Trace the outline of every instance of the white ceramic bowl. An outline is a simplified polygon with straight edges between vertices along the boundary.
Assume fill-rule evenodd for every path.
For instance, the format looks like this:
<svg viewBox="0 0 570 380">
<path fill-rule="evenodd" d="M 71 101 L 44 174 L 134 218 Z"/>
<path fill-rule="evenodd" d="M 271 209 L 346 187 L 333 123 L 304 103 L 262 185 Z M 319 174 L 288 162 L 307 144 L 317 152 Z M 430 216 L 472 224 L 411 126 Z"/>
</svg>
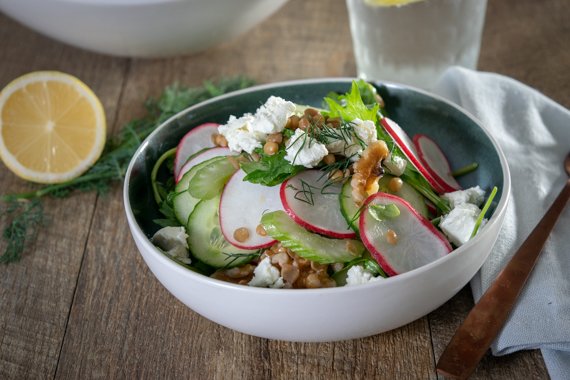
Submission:
<svg viewBox="0 0 570 380">
<path fill-rule="evenodd" d="M 240 35 L 267 18 L 282 6 L 287 0 L 37 0 L 0 0 L 0 11 L 31 28 L 50 37 L 77 47 L 97 52 L 119 56 L 140 57 L 162 57 L 196 52 Z"/>
<path fill-rule="evenodd" d="M 240 115 L 247 111 L 253 111 L 272 93 L 296 102 L 319 106 L 321 98 L 331 90 L 343 92 L 349 89 L 351 79 L 324 79 L 282 83 L 257 87 L 226 95 L 190 108 L 166 122 L 150 136 L 136 153 L 129 167 L 124 187 L 124 199 L 127 218 L 133 237 L 142 256 L 156 277 L 176 298 L 201 315 L 215 322 L 244 333 L 267 338 L 294 341 L 334 341 L 369 336 L 402 326 L 425 315 L 443 304 L 459 291 L 475 274 L 490 253 L 503 221 L 510 191 L 510 177 L 505 158 L 497 144 L 475 119 L 447 101 L 420 91 L 397 85 L 381 86 L 379 90 L 386 102 L 389 115 L 412 133 L 422 132 L 429 135 L 446 148 L 446 153 L 453 165 L 464 165 L 475 160 L 481 165 L 476 172 L 460 179 L 460 183 L 465 187 L 477 184 L 488 190 L 495 185 L 500 189 L 492 216 L 487 224 L 474 239 L 445 257 L 415 270 L 377 282 L 359 286 L 303 290 L 281 289 L 263 289 L 231 284 L 206 277 L 177 264 L 155 248 L 148 239 L 158 227 L 151 223 L 158 215 L 153 205 L 149 176 L 153 163 L 163 152 L 172 147 L 189 128 L 207 121 L 224 122 L 230 114 Z"/>
</svg>

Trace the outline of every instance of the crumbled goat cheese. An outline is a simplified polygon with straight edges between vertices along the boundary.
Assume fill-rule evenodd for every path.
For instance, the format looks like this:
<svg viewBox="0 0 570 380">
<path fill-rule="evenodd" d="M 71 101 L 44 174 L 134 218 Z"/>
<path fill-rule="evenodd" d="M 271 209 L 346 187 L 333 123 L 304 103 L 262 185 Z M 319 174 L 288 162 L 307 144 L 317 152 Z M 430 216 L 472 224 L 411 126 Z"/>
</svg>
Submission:
<svg viewBox="0 0 570 380">
<path fill-rule="evenodd" d="M 229 149 L 234 152 L 238 152 L 245 151 L 250 154 L 252 153 L 254 149 L 262 146 L 261 142 L 264 140 L 265 136 L 262 134 L 255 131 L 253 125 L 255 121 L 255 117 L 250 114 L 246 114 L 239 118 L 232 115 L 226 124 L 218 127 L 218 132 L 224 136 L 227 140 Z"/>
<path fill-rule="evenodd" d="M 341 154 L 347 157 L 352 157 L 351 159 L 354 161 L 358 160 L 364 148 L 372 142 L 377 140 L 377 134 L 376 127 L 373 121 L 369 120 L 363 120 L 356 118 L 351 122 L 354 129 L 354 133 L 352 136 L 351 141 L 347 141 L 344 139 L 340 139 L 329 142 L 326 147 L 330 153 Z"/>
<path fill-rule="evenodd" d="M 285 285 L 282 277 L 280 275 L 279 269 L 272 265 L 270 257 L 267 257 L 258 264 L 254 270 L 254 276 L 248 284 L 250 286 L 260 287 L 281 288 Z"/>
<path fill-rule="evenodd" d="M 442 217 L 439 226 L 449 240 L 457 246 L 460 246 L 464 244 L 470 239 L 478 217 L 481 211 L 476 205 L 469 203 L 461 203 L 454 208 L 447 214 Z"/>
<path fill-rule="evenodd" d="M 387 168 L 392 175 L 397 176 L 401 176 L 404 172 L 407 164 L 406 160 L 400 157 L 389 154 L 383 161 L 383 165 Z"/>
<path fill-rule="evenodd" d="M 467 189 L 451 192 L 443 194 L 442 197 L 448 201 L 452 209 L 459 205 L 465 203 L 469 203 L 479 206 L 484 202 L 485 191 L 478 186 Z"/>
<path fill-rule="evenodd" d="M 439 225 L 441 229 L 451 242 L 457 246 L 464 244 L 470 239 L 478 217 L 482 211 L 478 207 L 484 202 L 485 191 L 478 186 L 467 189 L 452 192 L 441 195 L 448 201 L 452 210 L 447 214 L 442 217 Z M 486 219 L 484 219 L 480 228 L 486 223 Z"/>
<path fill-rule="evenodd" d="M 286 147 L 286 154 L 285 159 L 294 165 L 300 165 L 311 168 L 317 165 L 328 153 L 327 148 L 322 144 L 311 138 L 301 129 L 296 129 L 294 133 Z"/>
<path fill-rule="evenodd" d="M 261 133 L 270 134 L 283 131 L 289 117 L 294 114 L 296 107 L 294 103 L 272 95 L 266 102 L 265 104 L 258 108 L 255 115 L 254 130 Z"/>
<path fill-rule="evenodd" d="M 239 118 L 232 115 L 226 124 L 218 127 L 218 132 L 226 138 L 230 150 L 238 153 L 244 151 L 251 154 L 255 148 L 259 148 L 266 140 L 269 134 L 280 132 L 284 129 L 288 119 L 295 111 L 295 104 L 278 97 L 272 96 L 263 105 L 258 108 L 255 114 L 248 113 Z"/>
<path fill-rule="evenodd" d="M 187 240 L 188 236 L 184 227 L 164 227 L 156 232 L 151 239 L 152 243 L 154 244 L 166 254 L 186 264 L 190 264 L 191 262 Z"/>
<path fill-rule="evenodd" d="M 354 265 L 349 269 L 347 273 L 346 284 L 347 286 L 364 284 L 382 279 L 379 275 L 378 277 L 374 277 L 370 271 L 359 265 Z"/>
</svg>

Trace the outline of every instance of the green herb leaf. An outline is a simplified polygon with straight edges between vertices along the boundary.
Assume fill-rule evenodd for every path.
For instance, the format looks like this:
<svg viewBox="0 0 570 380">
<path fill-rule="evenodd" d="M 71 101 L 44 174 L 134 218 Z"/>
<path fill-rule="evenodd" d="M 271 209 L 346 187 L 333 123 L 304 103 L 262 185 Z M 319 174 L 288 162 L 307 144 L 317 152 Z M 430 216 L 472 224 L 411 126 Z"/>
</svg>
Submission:
<svg viewBox="0 0 570 380">
<path fill-rule="evenodd" d="M 499 189 L 495 186 L 492 190 L 480 214 L 479 215 L 470 238 L 472 238 L 476 235 L 485 215 L 490 207 L 494 198 L 495 197 L 498 190 Z"/>
<path fill-rule="evenodd" d="M 358 81 L 353 81 L 350 92 L 342 95 L 339 95 L 335 98 L 326 97 L 325 100 L 329 108 L 328 117 L 339 117 L 346 121 L 351 121 L 357 118 L 364 120 L 370 120 L 376 123 L 378 118 L 379 104 L 375 102 L 370 107 L 365 104 L 361 96 L 359 87 L 361 87 L 363 80 Z"/>
<path fill-rule="evenodd" d="M 240 167 L 246 174 L 243 180 L 268 186 L 274 186 L 279 184 L 303 170 L 304 166 L 293 165 L 284 158 L 286 154 L 284 147 L 281 147 L 279 151 L 273 155 L 266 155 L 261 148 L 256 149 L 255 152 L 260 155 L 259 161 L 252 161 L 241 163 Z"/>
</svg>

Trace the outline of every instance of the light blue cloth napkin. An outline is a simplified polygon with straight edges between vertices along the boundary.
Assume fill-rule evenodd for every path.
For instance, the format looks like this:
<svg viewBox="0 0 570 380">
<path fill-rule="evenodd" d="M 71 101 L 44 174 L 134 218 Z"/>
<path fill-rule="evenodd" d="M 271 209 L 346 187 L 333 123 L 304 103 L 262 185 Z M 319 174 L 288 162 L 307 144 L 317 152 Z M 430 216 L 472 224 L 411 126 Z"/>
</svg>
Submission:
<svg viewBox="0 0 570 380">
<path fill-rule="evenodd" d="M 570 150 L 570 112 L 542 94 L 515 80 L 496 74 L 477 72 L 453 66 L 443 74 L 434 91 L 459 105 L 475 116 L 498 142 L 507 157 L 512 179 L 512 195 L 500 236 L 487 261 L 472 280 L 471 285 L 475 300 L 479 299 L 550 206 L 564 185 L 567 178 L 562 165 L 563 159 Z M 541 349 L 547 368 L 552 379 L 570 379 L 570 204 L 563 212 L 546 244 L 541 256 L 505 326 L 491 347 L 493 355 L 503 355 L 526 349 Z"/>
</svg>

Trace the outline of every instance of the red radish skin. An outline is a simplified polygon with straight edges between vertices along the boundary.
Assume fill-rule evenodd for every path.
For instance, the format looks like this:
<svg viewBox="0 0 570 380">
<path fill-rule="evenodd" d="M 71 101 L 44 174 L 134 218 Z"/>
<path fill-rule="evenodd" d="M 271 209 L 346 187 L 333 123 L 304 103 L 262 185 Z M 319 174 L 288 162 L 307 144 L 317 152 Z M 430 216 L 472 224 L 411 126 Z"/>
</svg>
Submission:
<svg viewBox="0 0 570 380">
<path fill-rule="evenodd" d="M 447 192 L 445 187 L 442 186 L 430 173 L 424 166 L 418 157 L 415 147 L 413 142 L 401 127 L 397 123 L 385 117 L 379 120 L 386 131 L 394 140 L 412 164 L 429 183 L 433 187 L 435 191 L 441 194 Z"/>
<path fill-rule="evenodd" d="M 176 178 L 176 183 L 178 183 L 187 171 L 191 169 L 194 166 L 209 159 L 216 157 L 223 156 L 227 156 L 231 155 L 231 151 L 227 148 L 223 147 L 216 147 L 218 148 L 213 148 L 205 150 L 205 151 L 200 153 L 184 164 Z"/>
<path fill-rule="evenodd" d="M 249 182 L 243 180 L 246 174 L 242 170 L 238 170 L 225 185 L 220 201 L 219 214 L 219 220 L 222 233 L 224 237 L 229 243 L 238 248 L 247 250 L 268 248 L 277 242 L 269 236 L 262 236 L 257 234 L 256 229 L 264 212 L 283 210 L 279 193 L 279 185 L 269 187 Z M 234 237 L 234 233 L 236 229 L 243 227 L 247 228 L 250 234 L 250 238 L 243 242 L 237 241 Z"/>
<path fill-rule="evenodd" d="M 364 245 L 388 275 L 393 276 L 400 273 L 388 262 L 383 253 L 378 250 L 367 233 L 367 223 L 366 219 L 369 205 L 377 199 L 382 198 L 390 200 L 390 203 L 399 204 L 400 208 L 405 207 L 407 210 L 421 225 L 432 233 L 434 238 L 434 243 L 440 245 L 439 248 L 446 254 L 452 251 L 452 248 L 448 240 L 425 218 L 416 211 L 408 202 L 401 198 L 390 194 L 380 192 L 370 196 L 365 200 L 359 220 L 359 229 L 361 232 L 361 238 Z"/>
<path fill-rule="evenodd" d="M 185 164 L 189 157 L 205 148 L 214 147 L 214 143 L 212 141 L 212 135 L 218 132 L 218 128 L 219 124 L 215 123 L 204 123 L 192 129 L 182 137 L 178 144 L 174 161 L 174 176 L 178 180 L 180 171 Z"/>
<path fill-rule="evenodd" d="M 421 162 L 434 178 L 448 192 L 456 191 L 462 188 L 452 175 L 450 166 L 444 154 L 436 142 L 429 137 L 423 134 L 417 134 L 413 137 L 413 141 L 418 153 L 418 156 Z"/>
<path fill-rule="evenodd" d="M 291 196 L 291 194 L 287 194 L 288 190 L 287 188 L 291 181 L 295 180 L 297 176 L 284 181 L 281 185 L 280 195 L 283 206 L 288 215 L 298 224 L 304 228 L 313 232 L 330 237 L 340 239 L 356 237 L 356 233 L 346 224 L 346 228 L 338 228 L 334 230 L 324 227 L 315 223 L 311 223 L 301 216 L 295 210 L 295 206 L 291 203 L 295 201 Z M 340 202 L 338 201 L 338 197 L 335 197 L 336 205 L 332 207 L 338 207 L 339 219 L 346 223 L 346 221 L 342 215 L 340 209 Z M 319 173 L 319 177 L 323 173 L 316 170 L 301 172 L 298 176 L 308 172 L 312 172 Z M 318 214 L 322 206 L 314 205 L 315 209 L 314 211 Z M 338 188 L 338 194 L 341 190 L 341 187 Z M 345 231 L 347 232 L 341 232 L 340 230 Z"/>
</svg>

